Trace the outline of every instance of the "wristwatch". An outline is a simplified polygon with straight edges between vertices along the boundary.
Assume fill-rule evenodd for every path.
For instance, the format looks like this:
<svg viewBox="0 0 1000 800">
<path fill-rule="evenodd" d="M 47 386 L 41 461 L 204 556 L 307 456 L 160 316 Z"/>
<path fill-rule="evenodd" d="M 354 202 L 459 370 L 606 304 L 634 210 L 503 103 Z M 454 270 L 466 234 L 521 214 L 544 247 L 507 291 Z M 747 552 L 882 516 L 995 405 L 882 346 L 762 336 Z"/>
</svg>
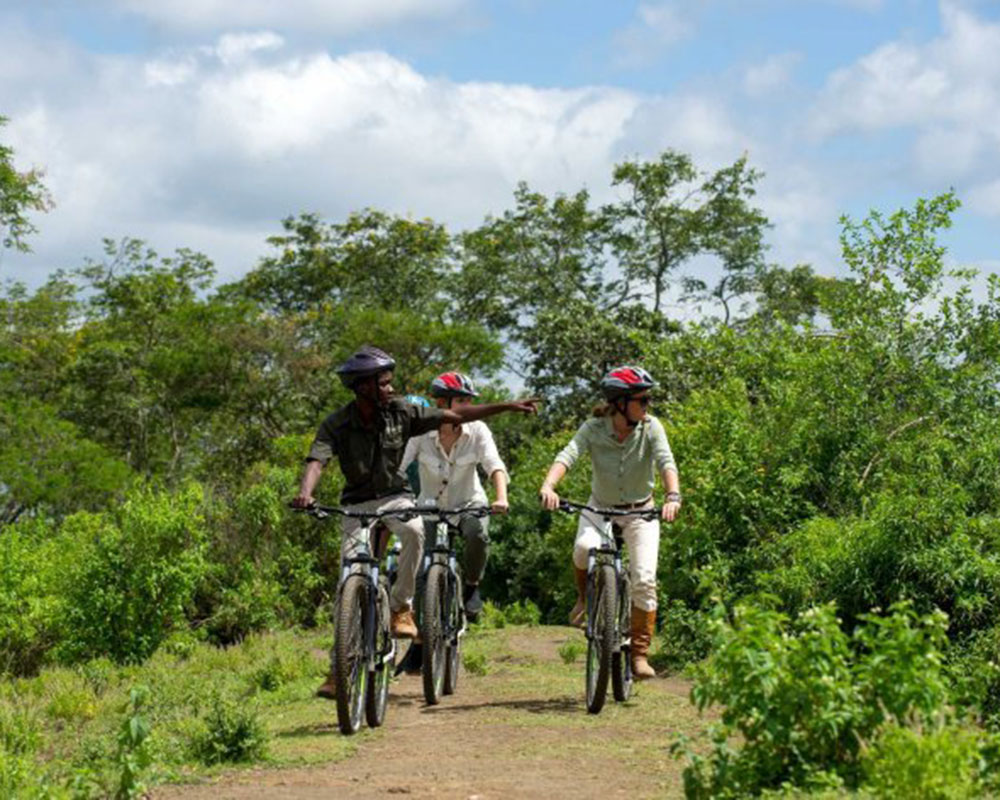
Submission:
<svg viewBox="0 0 1000 800">
<path fill-rule="evenodd" d="M 682 500 L 681 494 L 678 492 L 668 492 L 666 495 L 666 502 L 669 503 L 673 502 L 681 504 Z"/>
</svg>

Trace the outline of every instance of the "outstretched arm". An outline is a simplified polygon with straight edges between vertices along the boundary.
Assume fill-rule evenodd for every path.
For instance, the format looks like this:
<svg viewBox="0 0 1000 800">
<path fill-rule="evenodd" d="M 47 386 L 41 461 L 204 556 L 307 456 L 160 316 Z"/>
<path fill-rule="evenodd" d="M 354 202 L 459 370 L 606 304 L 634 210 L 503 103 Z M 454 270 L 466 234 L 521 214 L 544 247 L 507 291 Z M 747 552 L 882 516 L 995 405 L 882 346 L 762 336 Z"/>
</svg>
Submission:
<svg viewBox="0 0 1000 800">
<path fill-rule="evenodd" d="M 478 405 L 467 405 L 443 410 L 442 417 L 443 422 L 455 425 L 487 418 L 504 412 L 516 412 L 528 414 L 536 413 L 539 398 L 530 398 L 513 402 Z"/>
</svg>

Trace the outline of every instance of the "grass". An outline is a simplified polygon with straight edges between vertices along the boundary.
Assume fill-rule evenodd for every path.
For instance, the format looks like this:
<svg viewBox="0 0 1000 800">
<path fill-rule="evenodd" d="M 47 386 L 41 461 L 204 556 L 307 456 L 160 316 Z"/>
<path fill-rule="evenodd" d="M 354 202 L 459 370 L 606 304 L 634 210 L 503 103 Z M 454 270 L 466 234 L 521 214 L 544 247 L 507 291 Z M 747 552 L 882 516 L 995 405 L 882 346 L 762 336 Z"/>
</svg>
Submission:
<svg viewBox="0 0 1000 800">
<path fill-rule="evenodd" d="M 334 762 L 348 758 L 367 743 L 392 733 L 391 726 L 373 731 L 365 728 L 353 738 L 339 735 L 334 705 L 312 696 L 327 668 L 326 651 L 332 635 L 328 628 L 308 631 L 290 630 L 252 637 L 225 650 L 187 639 L 171 641 L 142 666 L 118 666 L 102 659 L 72 668 L 48 668 L 35 678 L 0 681 L 0 797 L 102 796 L 120 771 L 116 743 L 132 687 L 147 686 L 150 694 L 143 711 L 152 729 L 149 745 L 153 760 L 144 777 L 148 784 L 203 781 L 229 770 L 263 766 L 275 768 Z M 504 620 L 502 627 L 474 626 L 463 641 L 464 673 L 456 700 L 477 696 L 476 704 L 442 703 L 434 713 L 458 714 L 513 744 L 513 757 L 537 761 L 536 737 L 545 737 L 545 758 L 590 758 L 595 753 L 620 759 L 622 764 L 663 764 L 668 761 L 666 733 L 700 731 L 704 727 L 685 696 L 636 686 L 634 699 L 623 705 L 610 701 L 600 716 L 587 715 L 583 705 L 583 671 L 578 659 L 568 660 L 566 654 L 584 652 L 582 634 L 573 629 L 516 625 Z M 247 764 L 205 764 L 207 752 L 249 753 Z M 71 792 L 67 787 L 85 782 L 92 790 Z M 31 787 L 50 787 L 33 795 Z M 216 747 L 205 747 L 214 734 Z"/>
</svg>

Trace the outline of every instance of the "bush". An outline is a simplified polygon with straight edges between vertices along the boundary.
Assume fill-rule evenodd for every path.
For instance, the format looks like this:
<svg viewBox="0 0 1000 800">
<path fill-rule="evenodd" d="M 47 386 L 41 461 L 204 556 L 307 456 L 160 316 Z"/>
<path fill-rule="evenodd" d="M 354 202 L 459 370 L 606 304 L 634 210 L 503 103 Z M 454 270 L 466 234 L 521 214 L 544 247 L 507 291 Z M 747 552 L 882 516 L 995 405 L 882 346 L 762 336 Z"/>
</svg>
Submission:
<svg viewBox="0 0 1000 800">
<path fill-rule="evenodd" d="M 175 626 L 186 625 L 186 613 L 205 567 L 204 558 L 205 531 L 200 509 L 201 491 L 197 486 L 172 494 L 134 491 L 120 508 L 101 516 L 80 515 L 67 519 L 59 538 L 69 546 L 75 538 L 78 551 L 74 560 L 64 563 L 59 588 L 61 632 L 58 654 L 66 662 L 106 655 L 120 663 L 137 663 L 149 657 Z"/>
<path fill-rule="evenodd" d="M 253 761 L 265 755 L 267 744 L 267 734 L 255 710 L 246 704 L 224 699 L 219 693 L 213 697 L 211 708 L 202 721 L 202 730 L 193 738 L 192 749 L 195 758 L 207 765 Z"/>
<path fill-rule="evenodd" d="M 877 798 L 926 798 L 930 800 L 956 800 L 983 796 L 986 786 L 981 767 L 986 765 L 982 757 L 984 738 L 980 730 L 952 725 L 940 725 L 912 728 L 891 724 L 880 731 L 874 745 L 863 755 L 864 787 Z"/>
<path fill-rule="evenodd" d="M 714 621 L 714 654 L 700 670 L 692 695 L 700 710 L 716 704 L 724 706 L 719 723 L 713 727 L 714 749 L 708 758 L 680 747 L 691 758 L 683 776 L 688 797 L 740 797 L 789 784 L 802 787 L 813 785 L 820 774 L 826 782 L 830 772 L 852 789 L 861 783 L 861 742 L 871 741 L 882 726 L 936 718 L 943 710 L 947 697 L 941 657 L 946 619 L 941 613 L 920 617 L 908 606 L 900 604 L 886 618 L 868 614 L 852 637 L 844 633 L 830 605 L 808 609 L 793 621 L 779 612 L 748 606 L 736 607 L 731 623 L 720 616 Z M 740 741 L 738 748 L 730 745 L 736 736 Z"/>
<path fill-rule="evenodd" d="M 583 641 L 577 638 L 570 638 L 558 648 L 558 652 L 564 664 L 573 664 L 586 650 L 586 646 Z"/>
<path fill-rule="evenodd" d="M 463 654 L 463 665 L 467 673 L 477 676 L 485 676 L 488 672 L 488 668 L 486 655 L 481 652 L 472 653 L 468 652 Z"/>
</svg>

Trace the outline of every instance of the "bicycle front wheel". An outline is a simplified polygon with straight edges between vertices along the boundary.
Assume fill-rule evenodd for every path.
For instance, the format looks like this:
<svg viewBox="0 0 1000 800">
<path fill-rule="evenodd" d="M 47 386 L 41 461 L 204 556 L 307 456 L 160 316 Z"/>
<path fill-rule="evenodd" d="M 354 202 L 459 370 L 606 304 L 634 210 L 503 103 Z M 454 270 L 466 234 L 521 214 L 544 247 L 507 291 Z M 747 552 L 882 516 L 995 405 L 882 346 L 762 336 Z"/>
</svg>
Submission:
<svg viewBox="0 0 1000 800">
<path fill-rule="evenodd" d="M 593 609 L 592 631 L 588 643 L 586 678 L 586 699 L 588 712 L 595 714 L 600 712 L 605 702 L 611 669 L 612 653 L 614 646 L 615 620 L 615 594 L 616 590 L 615 571 L 611 565 L 601 565 L 592 575 L 592 581 L 588 586 L 588 592 L 593 599 L 588 608 Z"/>
<path fill-rule="evenodd" d="M 427 572 L 424 597 L 422 634 L 423 642 L 423 684 L 425 700 L 431 706 L 439 702 L 444 690 L 444 678 L 447 649 L 446 634 L 447 624 L 446 592 L 447 588 L 447 568 L 440 564 L 432 564 Z"/>
<path fill-rule="evenodd" d="M 443 692 L 446 695 L 454 694 L 457 688 L 460 666 L 460 658 L 461 634 L 465 620 L 465 612 L 460 594 L 462 582 L 460 573 L 453 576 L 448 599 L 449 610 L 448 614 L 449 624 L 447 634 L 448 640 Z"/>
<path fill-rule="evenodd" d="M 368 587 L 366 579 L 360 575 L 352 575 L 347 578 L 342 587 L 335 630 L 336 641 L 335 650 L 336 696 L 338 721 L 341 732 L 346 735 L 354 734 L 361 726 L 368 672 L 365 654 L 365 638 L 364 621 Z"/>
<path fill-rule="evenodd" d="M 390 683 L 394 669 L 394 659 L 392 655 L 394 646 L 390 631 L 390 606 L 385 577 L 381 575 L 378 593 L 378 600 L 376 612 L 376 641 L 374 669 L 369 671 L 365 705 L 365 716 L 369 727 L 377 727 L 383 724 L 386 711 Z"/>
<path fill-rule="evenodd" d="M 618 607 L 616 617 L 618 624 L 615 639 L 618 645 L 618 651 L 613 653 L 611 680 L 614 699 L 619 702 L 628 701 L 633 685 L 633 677 L 631 659 L 631 641 L 630 637 L 631 617 L 631 592 L 629 575 L 625 572 L 619 578 Z"/>
</svg>

